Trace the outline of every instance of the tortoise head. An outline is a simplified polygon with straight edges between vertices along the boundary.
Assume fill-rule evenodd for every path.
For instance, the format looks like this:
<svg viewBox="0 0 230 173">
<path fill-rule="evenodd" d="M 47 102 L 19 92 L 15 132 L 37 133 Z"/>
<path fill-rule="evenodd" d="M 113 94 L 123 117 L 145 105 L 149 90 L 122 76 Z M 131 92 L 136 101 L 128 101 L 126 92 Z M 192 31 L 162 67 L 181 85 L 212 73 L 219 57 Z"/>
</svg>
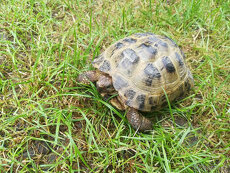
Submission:
<svg viewBox="0 0 230 173">
<path fill-rule="evenodd" d="M 113 86 L 112 80 L 111 76 L 110 76 L 106 74 L 101 74 L 101 75 L 96 83 L 97 89 L 99 92 L 104 93 L 108 93 L 106 94 L 110 93 L 113 93 L 115 90 Z"/>
</svg>

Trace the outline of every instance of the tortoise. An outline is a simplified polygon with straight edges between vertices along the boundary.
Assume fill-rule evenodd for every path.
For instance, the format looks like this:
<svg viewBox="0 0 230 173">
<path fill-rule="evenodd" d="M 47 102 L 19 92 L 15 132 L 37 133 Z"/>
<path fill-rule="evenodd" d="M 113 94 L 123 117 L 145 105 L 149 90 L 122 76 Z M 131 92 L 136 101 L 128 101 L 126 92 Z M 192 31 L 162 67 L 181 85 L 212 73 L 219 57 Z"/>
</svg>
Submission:
<svg viewBox="0 0 230 173">
<path fill-rule="evenodd" d="M 173 40 L 165 36 L 162 36 L 151 33 L 137 33 L 128 37 L 121 39 L 110 46 L 96 58 L 92 61 L 92 65 L 97 69 L 95 70 L 87 71 L 79 75 L 77 81 L 83 83 L 96 82 L 97 90 L 105 97 L 111 96 L 117 93 L 118 95 L 110 100 L 111 104 L 120 110 L 127 110 L 126 116 L 129 122 L 134 129 L 141 131 L 152 130 L 152 124 L 151 120 L 144 116 L 141 112 L 149 112 L 161 108 L 169 102 L 171 102 L 186 95 L 194 85 L 193 77 L 185 61 L 185 55 Z"/>
</svg>

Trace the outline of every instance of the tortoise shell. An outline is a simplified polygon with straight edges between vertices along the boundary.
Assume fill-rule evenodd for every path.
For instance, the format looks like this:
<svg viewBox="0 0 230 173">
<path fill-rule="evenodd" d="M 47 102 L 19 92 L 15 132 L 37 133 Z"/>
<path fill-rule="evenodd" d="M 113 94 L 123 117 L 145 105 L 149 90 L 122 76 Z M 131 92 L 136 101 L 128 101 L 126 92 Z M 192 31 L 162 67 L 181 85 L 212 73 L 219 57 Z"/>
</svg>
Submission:
<svg viewBox="0 0 230 173">
<path fill-rule="evenodd" d="M 162 107 L 167 101 L 166 94 L 170 102 L 187 93 L 194 84 L 193 78 L 191 73 L 185 62 L 185 56 L 184 54 L 174 41 L 167 37 L 153 34 L 151 33 L 137 33 L 120 40 L 110 46 L 92 62 L 93 66 L 103 72 L 108 74 L 112 77 L 113 85 L 121 98 L 126 105 L 142 111 L 150 111 L 154 109 Z"/>
</svg>

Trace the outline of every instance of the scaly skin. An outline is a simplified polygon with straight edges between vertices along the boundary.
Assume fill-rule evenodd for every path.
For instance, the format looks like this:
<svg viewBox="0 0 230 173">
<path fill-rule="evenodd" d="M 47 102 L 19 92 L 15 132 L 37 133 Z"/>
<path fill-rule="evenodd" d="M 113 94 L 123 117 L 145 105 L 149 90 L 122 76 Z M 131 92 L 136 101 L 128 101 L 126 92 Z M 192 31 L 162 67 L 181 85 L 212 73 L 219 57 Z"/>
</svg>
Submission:
<svg viewBox="0 0 230 173">
<path fill-rule="evenodd" d="M 90 84 L 90 81 L 93 82 L 99 81 L 98 80 L 100 76 L 100 72 L 96 70 L 92 70 L 94 71 L 88 71 L 83 73 L 78 76 L 77 82 L 85 84 Z"/>
<path fill-rule="evenodd" d="M 152 124 L 151 120 L 150 120 L 142 115 L 142 114 L 138 112 L 139 111 L 133 108 L 128 108 L 128 112 L 127 112 L 126 116 L 129 122 L 134 129 L 139 131 L 143 131 L 152 130 Z"/>
<path fill-rule="evenodd" d="M 92 71 L 88 71 L 81 74 L 79 76 L 77 80 L 77 81 L 81 83 L 88 84 L 91 82 L 96 82 L 96 84 L 98 91 L 104 95 L 109 94 L 109 95 L 115 92 L 115 88 L 114 90 L 112 83 L 112 80 L 110 76 L 104 73 L 103 73 L 96 70 Z M 149 119 L 145 117 L 135 109 L 130 107 L 128 107 L 128 111 L 126 115 L 127 118 L 132 127 L 136 130 L 141 131 L 151 130 L 152 128 L 152 123 Z M 122 110 L 123 110 L 127 107 L 118 96 L 110 100 L 113 106 L 114 105 L 117 109 Z"/>
</svg>

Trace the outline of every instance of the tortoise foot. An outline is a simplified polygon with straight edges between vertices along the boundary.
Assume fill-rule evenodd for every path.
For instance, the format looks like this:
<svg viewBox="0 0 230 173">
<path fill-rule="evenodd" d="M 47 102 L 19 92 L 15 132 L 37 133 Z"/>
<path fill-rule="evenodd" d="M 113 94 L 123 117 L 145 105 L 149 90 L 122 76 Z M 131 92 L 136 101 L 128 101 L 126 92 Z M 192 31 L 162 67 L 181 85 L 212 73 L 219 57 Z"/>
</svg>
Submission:
<svg viewBox="0 0 230 173">
<path fill-rule="evenodd" d="M 127 116 L 127 118 L 129 122 L 134 129 L 139 131 L 143 131 L 152 130 L 152 123 L 150 119 L 149 121 L 149 119 L 145 117 L 135 109 L 133 108 L 129 108 L 129 109 L 126 116 Z"/>
</svg>

